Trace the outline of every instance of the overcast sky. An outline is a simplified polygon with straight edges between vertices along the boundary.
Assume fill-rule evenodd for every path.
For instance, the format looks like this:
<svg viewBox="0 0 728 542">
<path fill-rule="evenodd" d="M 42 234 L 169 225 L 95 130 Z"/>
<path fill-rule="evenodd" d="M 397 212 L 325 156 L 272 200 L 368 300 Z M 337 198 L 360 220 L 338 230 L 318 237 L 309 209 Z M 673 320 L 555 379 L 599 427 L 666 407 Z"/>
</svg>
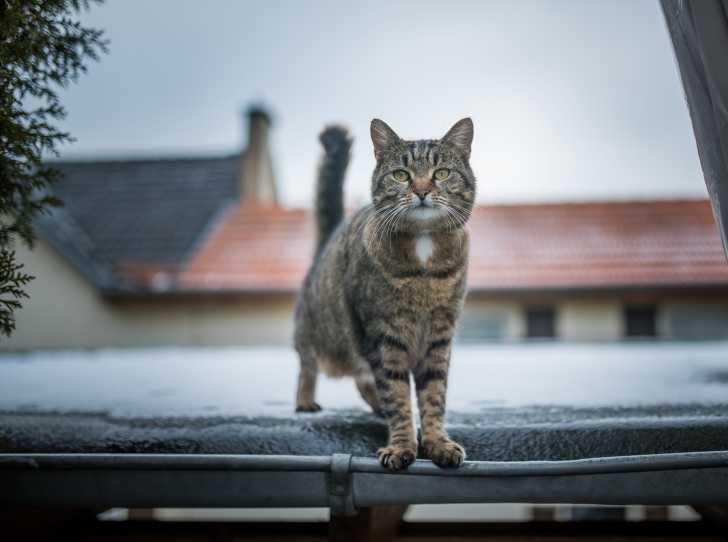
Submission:
<svg viewBox="0 0 728 542">
<path fill-rule="evenodd" d="M 481 202 L 691 197 L 706 196 L 688 116 L 663 19 L 657 0 L 593 1 L 371 1 L 286 1 L 108 0 L 82 17 L 87 24 L 106 29 L 111 51 L 63 96 L 70 114 L 64 125 L 78 140 L 64 151 L 66 157 L 108 157 L 214 155 L 235 152 L 246 142 L 240 111 L 250 103 L 265 103 L 274 114 L 274 155 L 283 201 L 289 205 L 309 205 L 319 147 L 315 136 L 326 122 L 348 124 L 357 140 L 346 186 L 349 203 L 367 201 L 373 157 L 367 128 L 372 117 L 384 118 L 403 138 L 438 138 L 459 118 L 471 115 L 476 126 L 472 163 L 478 179 Z"/>
</svg>

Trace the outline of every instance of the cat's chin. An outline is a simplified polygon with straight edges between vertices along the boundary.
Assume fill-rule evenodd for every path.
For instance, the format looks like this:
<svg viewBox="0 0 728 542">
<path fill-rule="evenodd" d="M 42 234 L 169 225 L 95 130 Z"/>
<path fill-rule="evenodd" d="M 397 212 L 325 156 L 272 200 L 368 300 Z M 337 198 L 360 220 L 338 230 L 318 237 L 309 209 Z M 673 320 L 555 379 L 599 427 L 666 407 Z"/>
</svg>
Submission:
<svg viewBox="0 0 728 542">
<path fill-rule="evenodd" d="M 409 211 L 408 217 L 416 221 L 428 221 L 443 216 L 443 212 L 442 209 L 430 207 L 423 206 L 419 206 Z"/>
</svg>

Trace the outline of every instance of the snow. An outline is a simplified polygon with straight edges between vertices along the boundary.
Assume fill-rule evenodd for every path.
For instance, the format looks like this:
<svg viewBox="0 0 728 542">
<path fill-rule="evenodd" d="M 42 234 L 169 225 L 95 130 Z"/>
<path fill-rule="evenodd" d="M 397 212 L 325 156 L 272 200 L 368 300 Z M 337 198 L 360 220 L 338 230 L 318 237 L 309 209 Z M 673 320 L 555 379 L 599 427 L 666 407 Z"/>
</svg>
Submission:
<svg viewBox="0 0 728 542">
<path fill-rule="evenodd" d="M 0 410 L 106 412 L 115 416 L 291 416 L 293 400 L 298 363 L 295 352 L 285 347 L 201 348 L 161 348 L 31 352 L 0 355 Z M 458 345 L 454 348 L 448 399 L 449 409 L 456 412 L 475 412 L 485 407 L 513 407 L 540 405 L 581 407 L 715 404 L 728 401 L 728 342 L 686 343 L 659 342 L 629 343 L 577 344 L 557 343 Z M 365 409 L 351 379 L 333 380 L 320 376 L 317 399 L 327 409 Z"/>
</svg>

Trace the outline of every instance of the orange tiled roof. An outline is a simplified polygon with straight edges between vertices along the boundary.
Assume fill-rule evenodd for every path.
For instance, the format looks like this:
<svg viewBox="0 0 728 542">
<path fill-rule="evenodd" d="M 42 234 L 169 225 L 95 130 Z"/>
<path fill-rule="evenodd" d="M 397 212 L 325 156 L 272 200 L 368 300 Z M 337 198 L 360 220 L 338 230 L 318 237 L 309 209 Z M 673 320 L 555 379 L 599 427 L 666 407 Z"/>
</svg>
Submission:
<svg viewBox="0 0 728 542">
<path fill-rule="evenodd" d="M 249 290 L 253 291 L 282 290 L 295 290 L 300 286 L 312 257 L 314 247 L 315 231 L 312 214 L 302 209 L 285 209 L 277 206 L 267 207 L 252 205 L 242 205 L 232 209 L 194 256 L 185 270 L 178 276 L 178 287 L 183 290 Z"/>
<path fill-rule="evenodd" d="M 668 286 L 672 287 L 728 285 L 728 268 L 708 201 L 642 201 L 626 202 L 479 206 L 470 221 L 471 249 L 469 276 L 469 290 L 616 288 L 640 286 Z M 182 290 L 226 290 L 249 291 L 296 290 L 300 285 L 313 253 L 314 230 L 312 213 L 299 209 L 267 208 L 242 205 L 231 210 L 178 276 L 177 287 Z"/>
</svg>

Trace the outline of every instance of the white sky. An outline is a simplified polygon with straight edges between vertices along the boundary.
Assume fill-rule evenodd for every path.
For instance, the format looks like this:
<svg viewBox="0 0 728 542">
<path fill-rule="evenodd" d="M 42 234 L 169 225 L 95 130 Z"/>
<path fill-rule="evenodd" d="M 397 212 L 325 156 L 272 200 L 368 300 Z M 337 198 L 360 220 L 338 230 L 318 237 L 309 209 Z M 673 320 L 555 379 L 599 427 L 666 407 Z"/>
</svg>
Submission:
<svg viewBox="0 0 728 542">
<path fill-rule="evenodd" d="M 78 140 L 66 149 L 65 157 L 172 156 L 223 154 L 237 151 L 245 143 L 240 111 L 252 102 L 267 104 L 275 115 L 274 154 L 284 203 L 297 206 L 310 204 L 319 149 L 316 137 L 324 123 L 337 122 L 349 125 L 356 139 L 347 185 L 349 203 L 367 201 L 373 159 L 367 127 L 372 116 L 383 118 L 405 138 L 439 137 L 459 118 L 472 115 L 476 130 L 472 163 L 479 180 L 479 198 L 482 202 L 690 197 L 706 196 L 688 115 L 666 30 L 657 0 L 589 1 L 370 1 L 363 2 L 293 1 L 108 0 L 84 16 L 85 23 L 106 29 L 111 51 L 63 96 L 70 115 L 64 125 Z"/>
</svg>

